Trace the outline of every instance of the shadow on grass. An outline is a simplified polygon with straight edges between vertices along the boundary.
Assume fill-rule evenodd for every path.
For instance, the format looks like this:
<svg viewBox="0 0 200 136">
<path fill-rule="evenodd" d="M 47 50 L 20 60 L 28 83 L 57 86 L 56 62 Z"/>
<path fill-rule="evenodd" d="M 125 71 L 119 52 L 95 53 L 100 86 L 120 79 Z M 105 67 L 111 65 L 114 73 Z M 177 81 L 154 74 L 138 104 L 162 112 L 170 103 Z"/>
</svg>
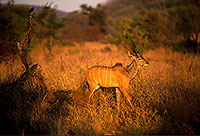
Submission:
<svg viewBox="0 0 200 136">
<path fill-rule="evenodd" d="M 164 125 L 160 134 L 178 134 L 185 135 L 185 134 L 189 135 L 200 134 L 200 109 L 199 105 L 200 101 L 200 96 L 199 89 L 195 88 L 187 88 L 182 85 L 178 85 L 180 86 L 172 86 L 168 87 L 168 90 L 170 90 L 171 99 L 170 99 L 166 101 L 166 105 L 168 105 L 166 109 L 167 109 L 167 113 L 165 119 L 166 119 L 166 123 Z"/>
</svg>

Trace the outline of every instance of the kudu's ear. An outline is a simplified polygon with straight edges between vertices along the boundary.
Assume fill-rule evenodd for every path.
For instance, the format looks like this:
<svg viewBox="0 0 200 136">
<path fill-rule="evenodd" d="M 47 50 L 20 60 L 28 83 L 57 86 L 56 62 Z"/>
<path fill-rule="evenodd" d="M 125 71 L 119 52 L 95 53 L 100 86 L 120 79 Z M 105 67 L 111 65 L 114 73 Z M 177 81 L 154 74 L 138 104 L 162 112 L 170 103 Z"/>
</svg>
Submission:
<svg viewBox="0 0 200 136">
<path fill-rule="evenodd" d="M 138 52 L 136 53 L 138 57 L 143 56 Z"/>
<path fill-rule="evenodd" d="M 128 57 L 131 57 L 131 54 L 129 50 L 128 53 Z"/>
</svg>

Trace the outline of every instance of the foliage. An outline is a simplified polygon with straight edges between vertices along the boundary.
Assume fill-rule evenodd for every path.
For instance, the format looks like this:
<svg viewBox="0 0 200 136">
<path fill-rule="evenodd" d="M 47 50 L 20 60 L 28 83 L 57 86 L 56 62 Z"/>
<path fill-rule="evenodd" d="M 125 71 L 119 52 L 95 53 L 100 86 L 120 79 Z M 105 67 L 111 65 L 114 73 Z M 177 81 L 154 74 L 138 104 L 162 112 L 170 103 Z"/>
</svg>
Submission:
<svg viewBox="0 0 200 136">
<path fill-rule="evenodd" d="M 106 33 L 107 21 L 106 23 L 107 15 L 105 11 L 105 8 L 99 4 L 98 4 L 96 8 L 91 7 L 93 6 L 88 6 L 87 4 L 83 4 L 80 6 L 82 9 L 82 13 L 86 15 L 88 15 L 89 19 L 88 20 L 89 25 L 96 25 L 100 28 L 101 32 Z"/>
<path fill-rule="evenodd" d="M 24 38 L 24 34 L 26 33 L 22 33 L 25 31 L 25 27 L 27 23 L 27 13 L 28 9 L 24 7 L 20 6 L 14 6 L 14 2 L 10 1 L 12 2 L 9 2 L 5 5 L 4 5 L 0 3 L 0 40 L 0 47 L 1 49 L 4 47 L 8 49 L 9 51 L 14 49 L 12 48 L 13 42 L 18 41 Z"/>
<path fill-rule="evenodd" d="M 37 18 L 36 18 L 39 25 L 38 31 L 37 33 L 40 39 L 41 38 L 46 38 L 48 39 L 46 45 L 48 48 L 51 54 L 51 49 L 54 43 L 52 42 L 54 41 L 57 30 L 63 26 L 65 20 L 59 21 L 58 20 L 56 14 L 56 7 L 52 8 L 51 7 L 52 3 L 48 4 L 47 2 L 43 7 L 42 11 L 37 15 Z"/>
<path fill-rule="evenodd" d="M 173 51 L 176 51 L 186 53 L 186 49 L 185 48 L 186 41 L 180 41 L 182 42 L 174 43 L 173 46 Z"/>
<path fill-rule="evenodd" d="M 121 12 L 124 10 L 129 10 L 125 12 L 128 14 L 124 13 L 120 15 L 120 14 L 111 21 L 110 25 L 111 29 L 109 30 L 118 30 L 118 28 L 114 28 L 115 26 L 113 28 L 113 20 L 115 21 L 116 20 L 124 16 L 128 16 L 128 18 L 132 18 L 133 19 L 131 27 L 135 28 L 138 33 L 144 33 L 142 34 L 139 34 L 141 38 L 135 38 L 141 41 L 142 43 L 142 35 L 143 35 L 143 39 L 149 40 L 148 41 L 148 48 L 154 48 L 160 46 L 166 38 L 165 34 L 166 28 L 167 19 L 165 14 L 161 10 L 162 5 L 163 7 L 164 1 L 156 1 L 158 0 L 150 1 L 145 0 L 143 1 L 128 1 L 126 0 L 120 3 L 120 1 L 112 1 L 109 3 L 107 7 L 112 9 L 114 5 L 115 7 L 117 4 L 120 8 L 116 11 L 113 12 Z M 147 49 L 147 43 L 146 44 L 138 43 L 141 44 L 141 50 Z M 108 12 L 112 12 L 114 9 L 112 11 L 108 9 Z M 134 5 L 131 9 L 127 8 L 130 7 Z M 123 24 L 119 24 L 117 25 L 121 25 Z M 120 26 L 118 27 L 122 27 L 124 26 Z M 134 46 L 136 45 L 131 44 Z M 114 13 L 117 14 L 119 13 Z M 145 40 L 144 43 L 146 42 Z"/>
<path fill-rule="evenodd" d="M 52 36 L 54 39 L 56 31 L 56 30 L 61 27 L 63 26 L 63 22 L 62 21 L 58 21 L 56 14 L 56 7 L 52 8 L 51 7 L 52 3 L 48 4 L 47 2 L 43 7 L 41 12 L 37 15 L 36 19 L 38 23 L 41 27 L 39 28 L 41 29 L 39 34 L 40 34 L 41 39 L 42 38 L 44 37 L 48 37 Z"/>
<path fill-rule="evenodd" d="M 147 48 L 148 42 L 147 35 L 146 37 L 146 32 L 140 29 L 139 28 L 139 27 L 134 25 L 133 20 L 130 18 L 124 18 L 120 20 L 119 24 L 119 30 L 112 36 L 108 36 L 108 41 L 109 39 L 110 43 L 115 44 L 120 48 L 123 47 L 128 50 L 136 52 L 137 51 L 142 51 Z"/>
<path fill-rule="evenodd" d="M 134 19 L 128 18 L 122 19 L 118 25 L 119 26 L 118 30 L 115 34 L 114 32 L 114 37 L 112 36 L 109 38 L 111 43 L 118 45 L 123 45 L 126 49 L 136 51 L 142 51 L 149 48 L 151 45 L 151 48 L 154 47 L 158 46 L 162 43 L 165 38 L 164 31 L 165 33 L 166 27 L 166 18 L 161 16 L 160 12 L 157 11 L 159 10 L 153 10 L 141 9 L 137 17 L 133 18 Z"/>
<path fill-rule="evenodd" d="M 141 1 L 137 0 L 132 1 L 126 0 L 122 1 L 118 0 L 111 0 L 106 6 L 109 17 L 109 31 L 112 31 L 108 33 L 112 33 L 118 29 L 117 27 L 113 25 L 115 21 L 119 18 L 123 17 L 127 17 L 134 18 L 134 24 L 139 26 L 139 28 L 146 33 L 150 44 L 149 44 L 152 48 L 164 45 L 172 46 L 182 41 L 189 41 L 189 44 L 185 44 L 184 48 L 189 51 L 197 53 L 198 52 L 199 36 L 200 27 L 199 22 L 200 2 L 196 0 L 150 0 L 152 1 L 146 0 Z"/>
<path fill-rule="evenodd" d="M 177 27 L 180 33 L 184 36 L 184 40 L 189 40 L 194 43 L 190 45 L 190 49 L 191 47 L 196 54 L 197 52 L 198 36 L 200 32 L 200 7 L 196 5 L 190 5 L 186 6 L 179 6 L 176 11 L 177 17 L 178 15 Z M 187 48 L 187 44 L 185 47 Z"/>
<path fill-rule="evenodd" d="M 145 31 L 149 41 L 153 42 L 154 44 L 158 44 L 162 43 L 163 38 L 165 30 L 166 30 L 166 18 L 162 16 L 160 12 L 157 10 L 153 10 L 141 9 L 138 16 L 137 20 L 137 24 L 141 30 Z"/>
</svg>

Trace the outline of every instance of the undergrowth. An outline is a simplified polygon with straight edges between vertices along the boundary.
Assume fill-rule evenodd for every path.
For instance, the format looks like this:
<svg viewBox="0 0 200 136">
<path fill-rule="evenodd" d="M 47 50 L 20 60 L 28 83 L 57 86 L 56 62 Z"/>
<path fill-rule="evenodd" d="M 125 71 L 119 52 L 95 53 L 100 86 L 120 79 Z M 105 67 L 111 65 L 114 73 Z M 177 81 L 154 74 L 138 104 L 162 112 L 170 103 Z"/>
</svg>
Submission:
<svg viewBox="0 0 200 136">
<path fill-rule="evenodd" d="M 25 92 L 26 87 L 29 91 L 31 87 L 29 83 L 38 83 L 27 79 L 27 84 L 19 84 L 22 82 L 16 82 L 22 73 L 20 62 L 13 61 L 1 62 L 0 67 L 1 79 L 0 84 L 1 104 L 0 112 L 7 120 L 1 121 L 1 126 L 13 125 L 9 133 L 2 129 L 2 134 L 17 134 L 21 133 L 30 134 L 71 135 L 106 135 L 110 134 L 114 135 L 159 134 L 200 134 L 199 130 L 200 120 L 199 109 L 200 97 L 200 79 L 199 66 L 200 68 L 199 56 L 187 53 L 183 54 L 174 52 L 169 49 L 160 48 L 155 50 L 150 50 L 143 55 L 150 63 L 148 67 L 142 69 L 138 76 L 130 83 L 130 87 L 127 91 L 132 98 L 133 109 L 129 104 L 123 95 L 121 100 L 120 111 L 117 110 L 116 97 L 113 89 L 105 88 L 98 89 L 94 94 L 90 102 L 88 104 L 87 87 L 85 80 L 85 71 L 90 67 L 96 65 L 102 65 L 111 66 L 120 61 L 123 65 L 127 65 L 130 61 L 125 53 L 111 48 L 112 52 L 103 53 L 97 48 L 92 50 L 82 47 L 81 49 L 75 46 L 71 47 L 55 47 L 53 48 L 62 48 L 60 53 L 55 55 L 50 59 L 45 58 L 45 51 L 38 47 L 32 51 L 32 55 L 33 61 L 38 62 L 41 66 L 47 91 L 46 93 L 35 93 L 42 90 L 34 85 L 32 88 L 33 92 L 29 93 Z"/>
</svg>

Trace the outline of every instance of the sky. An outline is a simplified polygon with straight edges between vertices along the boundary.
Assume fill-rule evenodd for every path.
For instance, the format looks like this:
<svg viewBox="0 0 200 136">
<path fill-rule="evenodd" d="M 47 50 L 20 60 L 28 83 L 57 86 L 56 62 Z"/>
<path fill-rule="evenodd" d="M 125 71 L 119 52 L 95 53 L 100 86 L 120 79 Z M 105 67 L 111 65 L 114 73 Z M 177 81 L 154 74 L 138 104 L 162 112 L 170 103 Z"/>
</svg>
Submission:
<svg viewBox="0 0 200 136">
<path fill-rule="evenodd" d="M 47 2 L 49 3 L 53 2 L 52 6 L 53 8 L 56 4 L 57 5 L 57 9 L 60 10 L 67 12 L 71 12 L 77 10 L 81 9 L 80 8 L 81 3 L 82 4 L 86 4 L 90 5 L 94 7 L 99 3 L 104 3 L 109 0 L 14 0 L 15 4 L 24 4 L 33 5 L 37 5 L 41 6 L 46 4 Z M 6 3 L 10 0 L 0 0 L 2 4 L 3 3 Z"/>
</svg>

